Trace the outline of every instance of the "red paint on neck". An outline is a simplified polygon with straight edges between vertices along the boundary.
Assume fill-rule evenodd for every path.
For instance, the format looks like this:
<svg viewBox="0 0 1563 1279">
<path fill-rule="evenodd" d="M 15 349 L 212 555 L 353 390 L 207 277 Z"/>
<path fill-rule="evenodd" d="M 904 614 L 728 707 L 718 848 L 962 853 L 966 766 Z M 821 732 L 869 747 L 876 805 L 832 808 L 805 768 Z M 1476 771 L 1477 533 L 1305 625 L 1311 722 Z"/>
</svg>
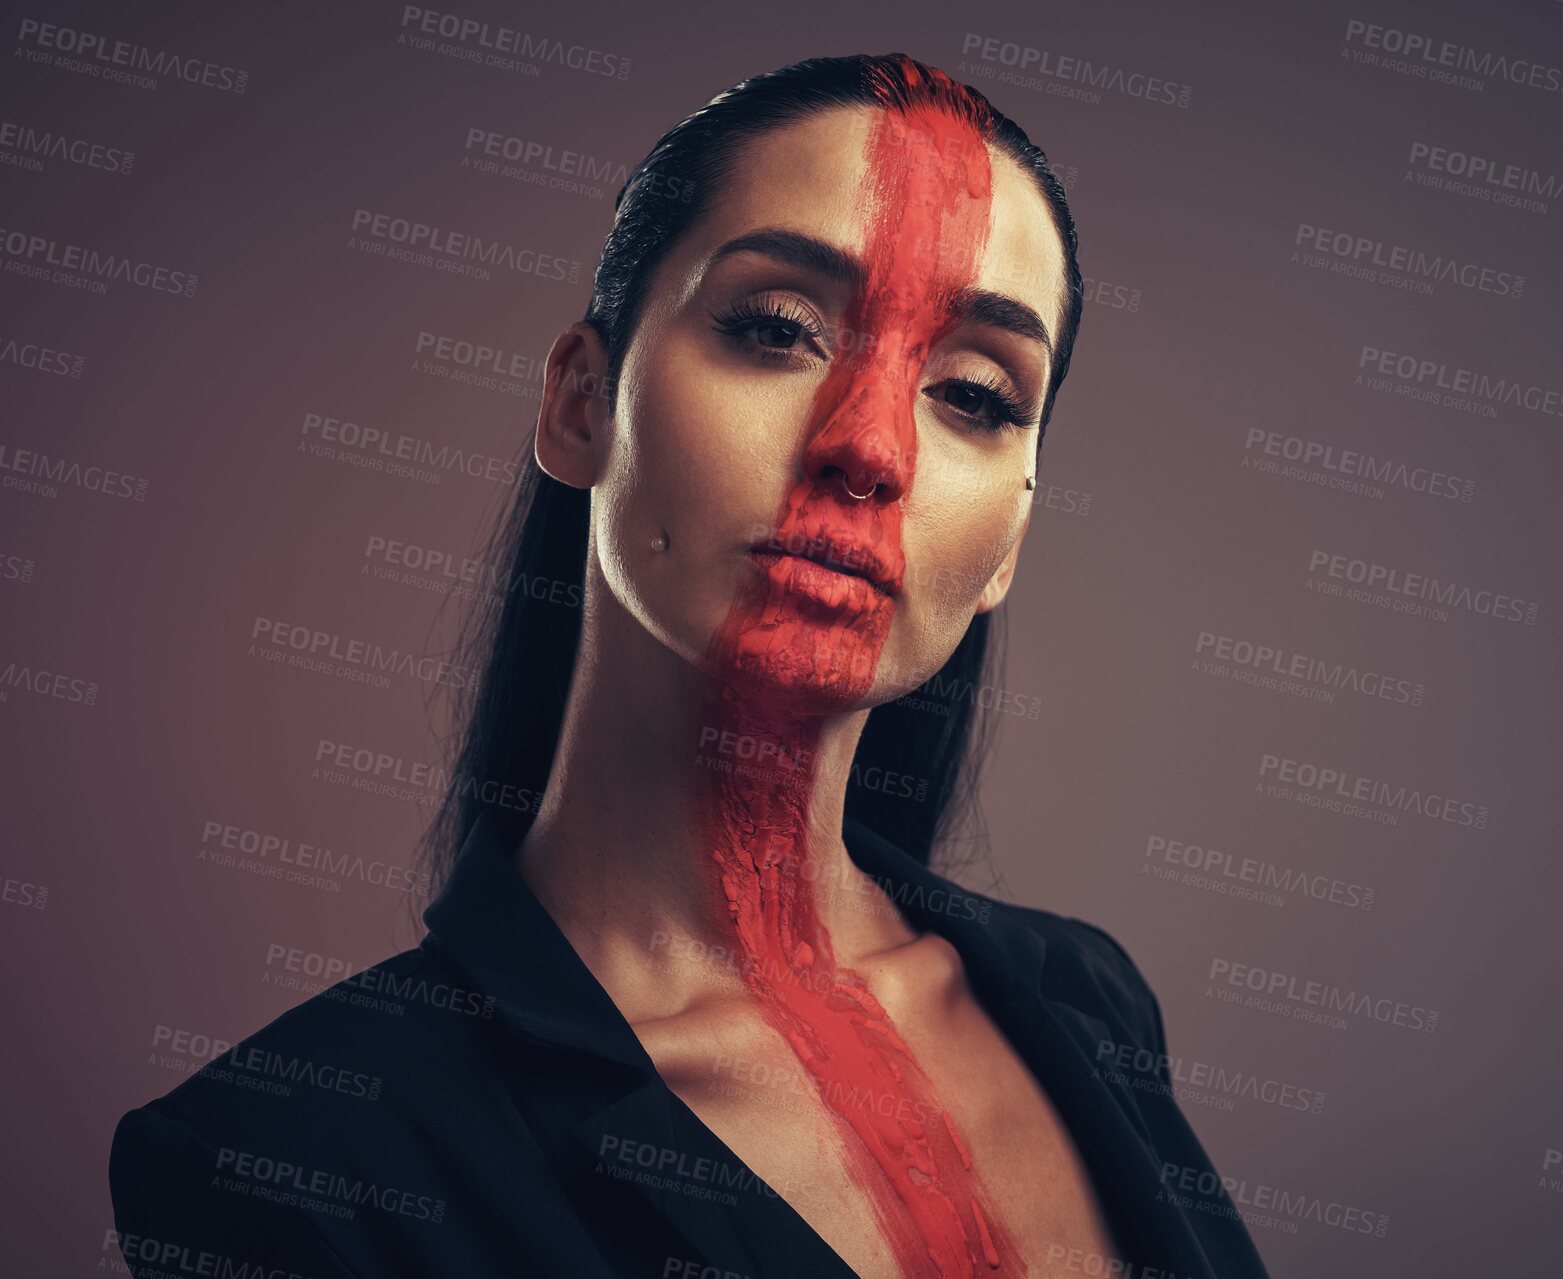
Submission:
<svg viewBox="0 0 1563 1279">
<path fill-rule="evenodd" d="M 869 694 L 905 572 L 900 501 L 911 487 L 916 457 L 915 403 L 928 352 L 948 323 L 950 294 L 972 280 L 988 230 L 992 179 L 984 137 L 955 106 L 900 107 L 887 97 L 887 110 L 875 112 L 868 149 L 866 286 L 844 319 L 848 334 L 812 404 L 804 479 L 788 494 L 778 515 L 774 546 L 868 548 L 894 582 L 888 593 L 857 577 L 821 578 L 785 556 L 750 575 L 710 647 L 710 659 L 727 682 L 706 723 L 767 744 L 776 752 L 765 770 L 714 774 L 705 816 L 721 897 L 741 954 L 746 985 L 770 1025 L 788 1042 L 838 1126 L 851 1175 L 873 1205 L 881 1229 L 906 1275 L 959 1276 L 1023 1268 L 953 1122 L 886 1012 L 858 974 L 837 964 L 828 932 L 818 917 L 809 860 L 809 808 L 821 710 L 850 708 Z M 958 103 L 963 92 L 942 76 L 933 87 L 942 103 Z M 848 498 L 842 480 L 859 493 L 878 486 L 867 501 Z"/>
</svg>

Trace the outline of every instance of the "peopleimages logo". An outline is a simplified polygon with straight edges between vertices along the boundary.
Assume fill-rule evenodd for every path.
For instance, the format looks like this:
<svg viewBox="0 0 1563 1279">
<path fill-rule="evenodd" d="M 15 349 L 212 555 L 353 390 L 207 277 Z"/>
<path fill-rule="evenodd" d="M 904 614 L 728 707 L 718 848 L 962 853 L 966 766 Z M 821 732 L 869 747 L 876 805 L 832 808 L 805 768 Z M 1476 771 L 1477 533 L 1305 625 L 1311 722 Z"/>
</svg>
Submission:
<svg viewBox="0 0 1563 1279">
<path fill-rule="evenodd" d="M 1452 283 L 1468 289 L 1514 299 L 1523 297 L 1525 277 L 1514 272 L 1387 242 L 1376 237 L 1299 223 L 1294 238 L 1294 261 L 1300 259 L 1308 266 L 1325 266 L 1339 274 L 1358 275 L 1370 281 L 1429 295 L 1435 283 Z"/>
<path fill-rule="evenodd" d="M 1049 92 L 1064 86 L 1079 86 L 1090 101 L 1101 101 L 1098 94 L 1087 92 L 1093 90 L 1113 92 L 1159 104 L 1188 108 L 1193 87 L 1182 83 L 1093 62 L 1085 59 L 969 32 L 963 36 L 962 54 L 976 57 L 989 66 L 963 64 L 968 74 L 982 74 L 1004 82 L 1035 88 L 1047 85 Z M 1010 69 L 1003 72 L 996 71 L 999 66 Z"/>
<path fill-rule="evenodd" d="M 1309 574 L 1384 594 L 1381 598 L 1403 604 L 1408 600 L 1464 610 L 1498 620 L 1535 626 L 1539 615 L 1539 601 L 1532 601 L 1422 573 L 1407 572 L 1398 568 L 1315 548 L 1309 558 Z M 1413 604 L 1395 611 L 1413 611 L 1419 605 Z"/>
<path fill-rule="evenodd" d="M 624 160 L 613 160 L 540 141 L 473 125 L 467 129 L 464 144 L 464 164 L 475 155 L 490 161 L 504 161 L 561 178 L 617 188 L 627 183 L 633 170 Z M 692 197 L 693 186 L 687 178 L 673 177 L 663 179 L 671 192 L 683 192 L 682 201 L 687 203 Z"/>
<path fill-rule="evenodd" d="M 23 585 L 32 582 L 38 563 L 31 558 L 6 553 L 0 549 L 0 582 L 14 581 Z"/>
<path fill-rule="evenodd" d="M 93 463 L 84 464 L 78 460 L 50 456 L 0 442 L 0 472 L 6 473 L 0 480 L 0 487 L 40 493 L 50 497 L 58 496 L 57 484 L 139 502 L 146 502 L 149 480 L 130 475 Z"/>
<path fill-rule="evenodd" d="M 256 615 L 249 638 L 262 647 L 305 655 L 314 662 L 332 661 L 375 673 L 388 673 L 460 689 L 477 687 L 483 675 L 478 668 L 429 655 L 420 654 L 309 626 Z M 252 643 L 251 652 L 258 646 Z"/>
<path fill-rule="evenodd" d="M 189 1073 L 200 1069 L 204 1078 L 283 1098 L 292 1097 L 296 1088 L 313 1089 L 368 1101 L 379 1101 L 383 1085 L 382 1077 L 336 1064 L 280 1053 L 251 1044 L 234 1045 L 207 1034 L 158 1023 L 152 1035 L 152 1048 L 171 1050 L 158 1054 L 160 1066 Z"/>
<path fill-rule="evenodd" d="M 1405 489 L 1413 492 L 1468 503 L 1472 501 L 1477 481 L 1397 459 L 1383 458 L 1294 435 L 1254 427 L 1247 429 L 1244 445 L 1245 453 L 1295 464 L 1277 472 L 1291 478 L 1323 483 L 1329 487 L 1350 489 L 1356 479 Z M 1244 464 L 1250 466 L 1250 458 L 1245 455 Z"/>
<path fill-rule="evenodd" d="M 363 1207 L 433 1223 L 442 1222 L 446 1205 L 444 1199 L 324 1169 L 316 1169 L 287 1160 L 223 1146 L 218 1151 L 215 1170 L 224 1187 L 263 1197 L 286 1206 L 297 1206 L 335 1216 L 354 1218 L 357 1209 Z"/>
<path fill-rule="evenodd" d="M 1325 1095 L 1319 1090 L 1197 1060 L 1153 1052 L 1141 1045 L 1099 1039 L 1095 1056 L 1098 1075 L 1104 1075 L 1112 1082 L 1141 1091 L 1159 1092 L 1186 1100 L 1185 1093 L 1212 1093 L 1227 1099 L 1239 1098 L 1318 1115 L 1323 1111 Z"/>
<path fill-rule="evenodd" d="M 35 172 L 44 170 L 44 159 L 59 159 L 71 164 L 125 176 L 131 174 L 135 156 L 132 152 L 83 138 L 9 121 L 0 122 L 0 152 L 9 152 L 13 158 L 3 161 Z"/>
<path fill-rule="evenodd" d="M 300 872 L 315 872 L 424 897 L 431 895 L 432 879 L 428 872 L 411 870 L 382 860 L 338 852 L 326 845 L 318 845 L 247 826 L 205 819 L 196 860 L 220 865 L 237 864 L 237 856 L 256 860 L 257 864 L 270 864 Z"/>
<path fill-rule="evenodd" d="M 546 359 L 519 352 L 511 352 L 499 347 L 420 330 L 413 345 L 417 355 L 424 355 L 468 369 L 515 378 L 540 378 L 546 366 Z"/>
<path fill-rule="evenodd" d="M 266 1269 L 264 1261 L 232 1254 L 213 1252 L 181 1242 L 109 1229 L 105 1231 L 101 1252 L 120 1254 L 106 1261 L 100 1259 L 99 1268 L 120 1272 L 128 1265 L 130 1273 L 140 1275 L 170 1275 L 177 1274 L 228 1276 L 251 1276 L 256 1279 L 277 1273 Z M 308 1279 L 304 1276 L 288 1275 L 288 1279 Z"/>
<path fill-rule="evenodd" d="M 1547 202 L 1563 194 L 1563 180 L 1556 174 L 1543 172 L 1534 168 L 1419 141 L 1410 144 L 1406 180 L 1420 185 L 1449 191 L 1497 204 L 1543 213 L 1548 209 Z"/>
<path fill-rule="evenodd" d="M 411 5 L 402 10 L 401 25 L 405 39 L 408 32 L 427 37 L 437 37 L 468 46 L 481 57 L 482 51 L 489 51 L 489 56 L 512 55 L 618 80 L 626 80 L 633 60 L 624 56 L 533 34 L 511 27 Z"/>
<path fill-rule="evenodd" d="M 505 485 L 516 483 L 519 463 L 514 459 L 501 458 L 442 443 L 438 445 L 427 439 L 312 412 L 303 413 L 297 451 L 307 455 L 342 462 L 361 469 L 438 483 L 444 473 L 462 473 L 471 477 Z"/>
<path fill-rule="evenodd" d="M 77 380 L 81 378 L 85 364 L 85 358 L 38 343 L 12 337 L 0 338 L 0 364 L 8 364 L 53 376 L 68 377 Z"/>
<path fill-rule="evenodd" d="M 650 1174 L 655 1179 L 654 1188 L 674 1188 L 685 1194 L 690 1193 L 687 1187 L 708 1187 L 717 1192 L 729 1192 L 724 1201 L 734 1205 L 739 1201 L 730 1190 L 752 1191 L 771 1198 L 779 1198 L 781 1193 L 741 1164 L 731 1164 L 703 1155 L 693 1155 L 679 1149 L 606 1132 L 599 1140 L 599 1166 L 618 1164 Z"/>
<path fill-rule="evenodd" d="M 0 229 L 0 250 L 6 258 L 4 270 L 29 278 L 43 279 L 98 294 L 106 293 L 109 284 L 116 282 L 189 298 L 194 298 L 199 282 L 199 275 L 142 260 L 138 260 L 13 229 Z"/>
<path fill-rule="evenodd" d="M 1212 959 L 1207 979 L 1212 984 L 1206 994 L 1216 993 L 1226 1002 L 1236 1002 L 1304 1020 L 1326 1021 L 1331 1015 L 1365 1016 L 1379 1023 L 1431 1033 L 1436 1031 L 1440 1013 L 1416 1004 L 1341 987 L 1330 983 L 1301 979 L 1296 976 L 1218 957 Z M 1219 991 L 1222 986 L 1235 989 Z"/>
<path fill-rule="evenodd" d="M 1538 1181 L 1538 1188 L 1547 1189 L 1556 1192 L 1563 1191 L 1563 1178 L 1548 1175 L 1552 1169 L 1563 1166 L 1563 1151 L 1553 1148 L 1547 1148 L 1544 1153 L 1541 1169 L 1541 1176 Z"/>
<path fill-rule="evenodd" d="M 1297 1221 L 1308 1221 L 1353 1232 L 1385 1237 L 1390 1220 L 1387 1214 L 1262 1183 L 1217 1174 L 1212 1170 L 1164 1162 L 1161 1169 L 1162 1190 L 1158 1191 L 1158 1200 L 1165 1198 L 1195 1210 L 1239 1217 L 1250 1225 L 1265 1225 L 1294 1234 Z"/>
<path fill-rule="evenodd" d="M 494 278 L 490 268 L 575 284 L 580 276 L 581 262 L 425 223 L 379 211 L 358 208 L 353 211 L 349 247 L 376 251 L 395 259 L 485 281 Z"/>
<path fill-rule="evenodd" d="M 1353 773 L 1347 770 L 1263 753 L 1260 757 L 1258 775 L 1313 794 L 1348 803 L 1368 803 L 1399 812 L 1414 812 L 1428 818 L 1475 829 L 1486 829 L 1490 815 L 1490 807 Z"/>
<path fill-rule="evenodd" d="M 1507 404 L 1536 412 L 1563 417 L 1563 391 L 1450 365 L 1438 360 L 1386 350 L 1373 346 L 1363 346 L 1359 352 L 1357 382 L 1378 390 L 1390 390 L 1403 397 L 1467 410 L 1481 405 L 1489 408 L 1485 416 L 1495 416 L 1492 406 Z"/>
<path fill-rule="evenodd" d="M 0 670 L 0 702 L 6 701 L 10 690 L 19 689 L 44 697 L 90 706 L 96 705 L 100 687 L 98 682 L 72 676 L 12 660 Z"/>
<path fill-rule="evenodd" d="M 504 807 L 520 812 L 537 813 L 543 795 L 510 783 L 451 772 L 442 765 L 419 761 L 362 746 L 322 738 L 317 741 L 312 779 L 427 806 L 440 806 L 447 797 L 456 802 L 471 797 L 488 807 Z"/>
<path fill-rule="evenodd" d="M 1559 68 L 1432 38 L 1427 35 L 1350 19 L 1346 27 L 1346 47 L 1372 51 L 1405 61 L 1404 67 L 1385 61 L 1390 68 L 1431 78 L 1432 72 L 1446 69 L 1481 76 L 1491 76 L 1547 92 L 1563 92 L 1563 72 Z"/>
<path fill-rule="evenodd" d="M 1153 833 L 1147 840 L 1141 874 L 1153 871 L 1158 879 L 1178 874 L 1196 885 L 1234 897 L 1267 899 L 1283 892 L 1365 911 L 1372 910 L 1376 895 L 1375 888 L 1287 867 L 1250 856 L 1238 857 L 1229 852 Z"/>
<path fill-rule="evenodd" d="M 1212 658 L 1233 669 L 1219 672 L 1237 678 L 1237 671 L 1248 672 L 1241 682 L 1251 682 L 1288 691 L 1285 681 L 1300 681 L 1320 686 L 1320 690 L 1344 690 L 1366 697 L 1420 706 L 1425 696 L 1425 684 L 1338 662 L 1334 662 L 1263 643 L 1202 630 L 1196 636 L 1194 651 L 1197 656 Z"/>
<path fill-rule="evenodd" d="M 22 19 L 18 31 L 18 44 L 53 60 L 55 64 L 110 80 L 124 77 L 128 71 L 170 76 L 191 84 L 244 94 L 250 73 L 203 59 L 182 56 L 166 50 L 156 50 L 135 43 L 31 19 Z M 156 88 L 155 80 L 140 86 Z"/>
</svg>

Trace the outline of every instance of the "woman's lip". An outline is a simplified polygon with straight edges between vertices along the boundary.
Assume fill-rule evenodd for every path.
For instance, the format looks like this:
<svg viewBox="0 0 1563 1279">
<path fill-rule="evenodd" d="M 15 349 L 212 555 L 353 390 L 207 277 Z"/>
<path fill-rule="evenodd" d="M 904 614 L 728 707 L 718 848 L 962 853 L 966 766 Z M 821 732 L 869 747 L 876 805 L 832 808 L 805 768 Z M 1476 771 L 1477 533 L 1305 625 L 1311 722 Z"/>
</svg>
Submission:
<svg viewBox="0 0 1563 1279">
<path fill-rule="evenodd" d="M 888 596 L 893 596 L 895 592 L 862 569 L 824 557 L 819 557 L 766 547 L 750 548 L 750 554 L 767 565 L 782 560 L 795 560 L 814 565 L 828 572 L 841 576 L 862 580 L 879 593 Z"/>
<path fill-rule="evenodd" d="M 890 597 L 890 592 L 883 586 L 859 571 L 810 557 L 783 551 L 760 549 L 752 549 L 749 554 L 766 569 L 785 563 L 810 566 L 800 574 L 803 578 L 817 580 L 811 570 L 816 570 L 833 578 L 850 582 L 861 582 L 879 596 Z M 851 599 L 843 599 L 843 603 L 851 603 Z"/>
</svg>

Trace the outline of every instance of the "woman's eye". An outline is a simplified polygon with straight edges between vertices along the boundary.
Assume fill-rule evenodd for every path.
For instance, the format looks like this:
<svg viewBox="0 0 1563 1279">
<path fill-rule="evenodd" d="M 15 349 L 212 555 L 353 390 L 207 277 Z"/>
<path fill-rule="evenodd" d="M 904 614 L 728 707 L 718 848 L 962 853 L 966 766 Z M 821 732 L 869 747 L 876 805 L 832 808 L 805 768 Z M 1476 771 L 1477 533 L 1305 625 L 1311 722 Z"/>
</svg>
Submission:
<svg viewBox="0 0 1563 1279">
<path fill-rule="evenodd" d="M 789 322 L 776 320 L 761 320 L 751 327 L 750 332 L 760 346 L 775 349 L 791 349 L 802 332 L 798 325 Z"/>
<path fill-rule="evenodd" d="M 927 394 L 944 403 L 968 420 L 986 429 L 997 431 L 1007 426 L 1019 424 L 1022 419 L 1019 407 L 1002 394 L 969 381 L 954 379 L 929 389 Z"/>
<path fill-rule="evenodd" d="M 712 316 L 716 331 L 735 343 L 739 349 L 757 355 L 764 360 L 794 368 L 798 359 L 808 354 L 806 347 L 812 343 L 817 355 L 820 333 L 816 326 L 793 312 L 794 308 L 786 302 L 773 303 L 762 300 L 758 302 L 745 301 Z"/>
<path fill-rule="evenodd" d="M 942 387 L 942 399 L 959 411 L 975 417 L 984 416 L 983 410 L 989 399 L 988 394 L 968 384 L 956 382 L 949 382 Z"/>
</svg>

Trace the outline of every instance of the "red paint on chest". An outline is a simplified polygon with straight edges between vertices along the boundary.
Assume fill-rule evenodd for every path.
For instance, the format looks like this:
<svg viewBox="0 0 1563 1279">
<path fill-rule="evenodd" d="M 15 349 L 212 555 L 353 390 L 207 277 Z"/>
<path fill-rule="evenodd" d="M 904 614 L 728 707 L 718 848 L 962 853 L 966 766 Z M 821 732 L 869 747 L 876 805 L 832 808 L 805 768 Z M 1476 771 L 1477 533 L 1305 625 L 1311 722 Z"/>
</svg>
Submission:
<svg viewBox="0 0 1563 1279">
<path fill-rule="evenodd" d="M 712 714 L 717 727 L 768 745 L 761 768 L 713 774 L 707 812 L 711 853 L 748 989 L 769 1023 L 791 1047 L 837 1124 L 852 1175 L 874 1206 L 879 1225 L 907 1276 L 964 1276 L 1022 1267 L 959 1134 L 910 1050 L 863 978 L 835 961 L 830 935 L 818 917 L 808 846 L 811 771 L 818 737 L 810 713 L 855 705 L 870 692 L 907 566 L 901 542 L 901 500 L 912 485 L 916 458 L 915 402 L 930 349 L 947 323 L 952 292 L 972 280 L 988 231 L 992 182 L 986 145 L 974 125 L 937 105 L 876 111 L 868 150 L 866 284 L 845 318 L 847 333 L 812 404 L 807 447 L 814 465 L 782 503 L 772 545 L 790 548 L 857 548 L 890 588 L 783 557 L 759 560 L 711 644 L 710 659 L 729 679 Z M 844 493 L 843 478 L 858 493 L 878 484 L 871 498 L 857 502 Z M 951 97 L 960 90 L 943 80 L 934 89 Z"/>
</svg>

